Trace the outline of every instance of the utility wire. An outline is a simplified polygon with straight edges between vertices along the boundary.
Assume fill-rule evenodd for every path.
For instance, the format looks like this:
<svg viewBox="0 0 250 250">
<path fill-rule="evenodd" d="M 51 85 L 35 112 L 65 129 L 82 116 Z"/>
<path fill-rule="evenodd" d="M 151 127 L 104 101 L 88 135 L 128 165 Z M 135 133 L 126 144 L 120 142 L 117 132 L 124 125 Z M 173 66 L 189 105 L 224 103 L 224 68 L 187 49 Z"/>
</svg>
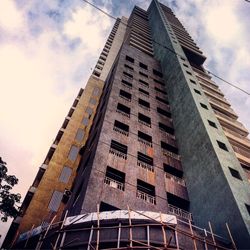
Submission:
<svg viewBox="0 0 250 250">
<path fill-rule="evenodd" d="M 212 75 L 216 78 L 233 87 L 237 89 L 250 96 L 250 93 L 243 89 L 239 87 L 234 84 L 231 83 L 212 72 L 207 70 L 208 73 Z M 111 18 L 115 20 L 117 20 L 118 19 L 114 16 L 108 13 L 97 6 L 93 4 L 86 0 L 81 0 L 84 2 L 90 5 L 94 8 Z M 177 53 L 172 49 L 152 39 L 151 38 L 152 42 L 153 42 L 162 47 L 166 49 L 172 53 L 180 57 L 182 57 L 183 56 Z M 121 21 L 119 22 L 129 28 L 131 28 L 133 27 Z M 145 37 L 143 33 L 137 32 L 141 35 Z M 250 0 L 246 0 L 244 1 L 250 2 Z"/>
</svg>

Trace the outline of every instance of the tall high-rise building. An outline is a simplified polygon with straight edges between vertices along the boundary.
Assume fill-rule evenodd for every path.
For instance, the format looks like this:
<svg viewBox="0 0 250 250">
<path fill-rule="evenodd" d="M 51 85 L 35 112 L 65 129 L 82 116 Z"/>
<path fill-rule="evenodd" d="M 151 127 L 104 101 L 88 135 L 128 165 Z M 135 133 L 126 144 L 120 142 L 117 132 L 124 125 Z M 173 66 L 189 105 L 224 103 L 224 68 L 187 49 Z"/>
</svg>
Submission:
<svg viewBox="0 0 250 250">
<path fill-rule="evenodd" d="M 183 26 L 170 9 L 156 0 L 152 1 L 147 11 L 135 6 L 128 20 L 123 18 L 117 20 L 114 26 L 84 91 L 80 91 L 71 108 L 49 152 L 23 202 L 20 216 L 14 220 L 3 245 L 32 248 L 69 248 L 96 249 L 129 247 L 151 249 L 164 247 L 168 249 L 212 249 L 245 248 L 250 247 L 250 146 L 247 129 L 237 120 L 237 116 L 219 88 L 209 75 L 203 65 L 206 58 Z"/>
</svg>

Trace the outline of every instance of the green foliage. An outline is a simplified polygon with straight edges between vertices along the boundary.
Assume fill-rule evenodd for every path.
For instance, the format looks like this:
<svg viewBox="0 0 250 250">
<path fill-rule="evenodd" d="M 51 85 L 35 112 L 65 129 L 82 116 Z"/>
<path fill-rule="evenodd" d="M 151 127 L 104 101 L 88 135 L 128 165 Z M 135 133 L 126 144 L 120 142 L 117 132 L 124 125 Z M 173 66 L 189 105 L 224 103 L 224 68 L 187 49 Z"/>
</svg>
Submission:
<svg viewBox="0 0 250 250">
<path fill-rule="evenodd" d="M 8 217 L 13 217 L 15 218 L 19 213 L 18 209 L 17 204 L 20 203 L 21 196 L 19 193 L 15 194 L 11 193 L 11 188 L 18 183 L 18 179 L 13 175 L 7 175 L 8 170 L 6 166 L 6 162 L 2 161 L 2 159 L 0 156 L 0 217 L 3 222 L 7 221 Z"/>
</svg>

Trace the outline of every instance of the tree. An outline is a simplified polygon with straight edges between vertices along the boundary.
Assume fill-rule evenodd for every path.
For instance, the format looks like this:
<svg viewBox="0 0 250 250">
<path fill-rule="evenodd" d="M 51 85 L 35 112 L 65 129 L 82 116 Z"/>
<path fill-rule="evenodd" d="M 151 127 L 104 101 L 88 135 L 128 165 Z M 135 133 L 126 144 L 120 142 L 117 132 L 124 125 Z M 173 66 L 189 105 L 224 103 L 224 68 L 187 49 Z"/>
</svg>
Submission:
<svg viewBox="0 0 250 250">
<path fill-rule="evenodd" d="M 9 216 L 15 218 L 19 213 L 17 204 L 20 203 L 21 196 L 19 193 L 15 194 L 11 192 L 12 187 L 18 183 L 18 179 L 13 175 L 7 175 L 8 170 L 6 166 L 6 162 L 3 161 L 1 157 L 0 158 L 0 215 L 1 221 L 6 222 Z"/>
</svg>

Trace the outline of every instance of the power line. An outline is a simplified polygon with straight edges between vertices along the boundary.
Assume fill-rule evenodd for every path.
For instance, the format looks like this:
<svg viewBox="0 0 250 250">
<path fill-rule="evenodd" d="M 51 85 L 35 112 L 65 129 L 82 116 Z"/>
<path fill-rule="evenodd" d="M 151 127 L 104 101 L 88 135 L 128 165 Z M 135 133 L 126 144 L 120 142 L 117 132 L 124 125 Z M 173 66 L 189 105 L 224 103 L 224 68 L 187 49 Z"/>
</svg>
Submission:
<svg viewBox="0 0 250 250">
<path fill-rule="evenodd" d="M 250 96 L 250 93 L 243 89 L 239 87 L 234 84 L 231 83 L 212 72 L 207 70 L 208 73 L 212 75 L 216 78 L 233 87 L 237 89 Z M 90 5 L 94 8 L 106 15 L 110 18 L 116 20 L 118 19 L 114 16 L 108 13 L 97 6 L 93 4 L 86 0 L 81 0 L 84 2 Z M 162 47 L 166 49 L 172 53 L 180 57 L 182 57 L 183 56 L 177 53 L 172 49 L 152 39 L 151 38 L 152 42 L 153 42 Z M 132 28 L 132 26 L 128 25 L 128 24 L 121 21 L 119 22 L 129 28 Z M 143 33 L 137 32 L 141 35 L 145 37 Z M 244 1 L 250 2 L 250 0 L 246 0 Z"/>
</svg>

